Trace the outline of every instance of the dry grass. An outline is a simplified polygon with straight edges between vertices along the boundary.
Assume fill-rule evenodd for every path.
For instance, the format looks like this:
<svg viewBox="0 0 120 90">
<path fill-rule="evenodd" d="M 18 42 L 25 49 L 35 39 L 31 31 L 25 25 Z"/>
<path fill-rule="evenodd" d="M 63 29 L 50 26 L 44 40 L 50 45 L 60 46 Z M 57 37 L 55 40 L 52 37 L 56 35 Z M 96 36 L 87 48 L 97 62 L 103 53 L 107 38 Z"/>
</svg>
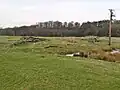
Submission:
<svg viewBox="0 0 120 90">
<path fill-rule="evenodd" d="M 108 49 L 104 50 L 91 50 L 91 56 L 89 57 L 97 59 L 102 60 L 113 62 L 120 62 L 120 54 L 112 54 L 110 53 L 111 49 L 107 50 Z"/>
<path fill-rule="evenodd" d="M 39 42 L 35 44 L 31 42 L 32 43 L 11 47 L 7 47 L 7 48 L 3 45 L 9 46 L 9 44 L 13 43 L 14 38 L 16 40 L 15 41 L 20 39 L 17 37 L 4 37 L 0 38 L 0 90 L 120 90 L 120 64 L 118 63 L 114 63 L 102 61 L 103 60 L 111 61 L 115 59 L 119 61 L 120 55 L 116 54 L 112 55 L 111 56 L 107 49 L 109 49 L 106 42 L 102 41 L 93 43 L 89 43 L 88 40 L 82 40 L 79 38 L 61 38 L 61 39 L 54 37 L 45 39 L 50 39 L 44 42 Z M 85 52 L 83 53 L 91 52 L 90 58 L 96 58 L 96 61 L 95 59 L 76 57 L 67 57 L 63 55 L 60 55 L 60 53 L 74 53 L 77 52 Z M 116 47 L 117 45 L 116 43 L 114 43 L 114 47 Z M 8 38 L 11 39 L 11 41 L 8 41 Z M 106 50 L 101 49 L 104 47 Z M 75 40 L 78 43 L 74 43 Z M 118 47 L 119 49 L 119 44 L 118 42 Z M 68 41 L 66 40 L 69 39 Z"/>
</svg>

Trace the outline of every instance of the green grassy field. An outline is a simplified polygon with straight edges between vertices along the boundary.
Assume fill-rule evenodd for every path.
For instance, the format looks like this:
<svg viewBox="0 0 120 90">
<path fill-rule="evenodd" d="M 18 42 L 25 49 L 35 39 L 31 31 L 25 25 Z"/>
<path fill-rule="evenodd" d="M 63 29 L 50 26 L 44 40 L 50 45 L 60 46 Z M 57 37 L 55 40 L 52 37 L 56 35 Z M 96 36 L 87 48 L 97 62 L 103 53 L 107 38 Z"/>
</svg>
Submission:
<svg viewBox="0 0 120 90">
<path fill-rule="evenodd" d="M 87 51 L 89 51 L 93 49 L 101 50 L 102 49 L 110 48 L 107 44 L 109 43 L 108 42 L 106 38 L 100 38 L 100 42 L 95 43 L 91 43 L 86 40 L 82 40 L 79 38 L 64 37 L 64 38 L 47 37 L 48 40 L 35 43 L 29 43 L 21 45 L 11 47 L 10 45 L 21 37 L 13 37 L 1 36 L 0 39 L 0 90 L 120 90 L 120 64 L 118 63 L 110 62 L 106 61 L 87 58 L 77 57 L 66 57 L 65 54 L 67 53 L 74 52 L 78 52 L 82 50 Z M 120 48 L 120 38 L 113 38 L 113 43 L 111 47 L 115 47 Z"/>
</svg>

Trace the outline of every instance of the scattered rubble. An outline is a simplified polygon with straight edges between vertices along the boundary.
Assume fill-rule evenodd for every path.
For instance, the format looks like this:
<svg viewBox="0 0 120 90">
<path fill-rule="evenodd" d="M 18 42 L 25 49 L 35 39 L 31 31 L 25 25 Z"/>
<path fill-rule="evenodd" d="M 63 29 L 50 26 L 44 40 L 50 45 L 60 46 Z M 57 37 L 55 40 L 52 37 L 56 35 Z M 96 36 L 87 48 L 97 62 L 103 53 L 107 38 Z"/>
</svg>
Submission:
<svg viewBox="0 0 120 90">
<path fill-rule="evenodd" d="M 114 49 L 116 50 L 111 50 L 113 51 L 109 53 L 113 54 L 120 54 L 120 49 Z"/>
<path fill-rule="evenodd" d="M 35 42 L 33 43 L 41 41 L 45 41 L 47 39 L 41 38 L 30 36 L 25 36 L 27 37 L 23 37 L 19 39 L 26 42 Z"/>
<path fill-rule="evenodd" d="M 68 54 L 65 56 L 73 57 L 75 55 L 73 54 Z"/>
<path fill-rule="evenodd" d="M 30 36 L 23 36 L 25 37 L 21 37 L 20 39 L 13 43 L 11 44 L 15 46 L 23 44 L 30 42 L 34 43 L 35 45 L 37 41 L 38 42 L 47 40 L 48 39 L 41 38 Z"/>
<path fill-rule="evenodd" d="M 65 56 L 74 57 L 85 57 L 85 58 L 89 57 L 90 54 L 89 53 L 81 52 L 76 52 L 78 53 L 68 54 Z"/>
<path fill-rule="evenodd" d="M 54 45 L 50 45 L 46 47 L 43 48 L 57 48 L 59 46 Z"/>
<path fill-rule="evenodd" d="M 97 37 L 90 37 L 88 40 L 88 42 L 92 43 L 99 42 L 100 42 L 99 38 Z"/>
<path fill-rule="evenodd" d="M 89 58 L 87 57 L 95 59 L 108 61 L 113 62 L 118 62 L 120 59 L 120 49 L 114 49 L 110 51 L 105 51 L 107 52 L 103 51 L 101 51 L 95 52 L 97 51 L 91 52 L 93 51 L 86 52 L 82 51 L 75 53 L 68 54 L 65 56 L 72 57 L 82 57 Z"/>
</svg>

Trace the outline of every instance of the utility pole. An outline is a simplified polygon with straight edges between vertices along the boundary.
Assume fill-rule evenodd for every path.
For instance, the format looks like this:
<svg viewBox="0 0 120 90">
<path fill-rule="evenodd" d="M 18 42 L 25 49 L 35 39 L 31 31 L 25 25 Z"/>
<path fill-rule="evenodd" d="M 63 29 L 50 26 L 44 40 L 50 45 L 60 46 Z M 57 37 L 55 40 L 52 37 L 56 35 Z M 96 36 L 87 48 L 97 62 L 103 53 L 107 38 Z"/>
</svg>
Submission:
<svg viewBox="0 0 120 90">
<path fill-rule="evenodd" d="M 114 9 L 109 9 L 110 13 L 110 17 L 109 28 L 109 45 L 111 45 L 111 38 L 112 26 L 113 17 L 115 17 L 114 12 L 113 14 Z"/>
</svg>

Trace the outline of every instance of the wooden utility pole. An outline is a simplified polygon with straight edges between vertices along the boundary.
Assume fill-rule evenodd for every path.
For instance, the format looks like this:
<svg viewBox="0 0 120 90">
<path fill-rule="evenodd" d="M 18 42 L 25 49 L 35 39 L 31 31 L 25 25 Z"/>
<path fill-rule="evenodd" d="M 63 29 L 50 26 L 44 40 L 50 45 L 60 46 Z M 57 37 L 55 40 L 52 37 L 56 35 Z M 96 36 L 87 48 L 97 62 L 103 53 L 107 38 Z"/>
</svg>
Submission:
<svg viewBox="0 0 120 90">
<path fill-rule="evenodd" d="M 112 21 L 114 16 L 115 18 L 115 15 L 113 13 L 114 10 L 113 9 L 109 9 L 110 13 L 110 17 L 109 30 L 109 45 L 111 45 L 111 38 L 112 26 Z"/>
</svg>

